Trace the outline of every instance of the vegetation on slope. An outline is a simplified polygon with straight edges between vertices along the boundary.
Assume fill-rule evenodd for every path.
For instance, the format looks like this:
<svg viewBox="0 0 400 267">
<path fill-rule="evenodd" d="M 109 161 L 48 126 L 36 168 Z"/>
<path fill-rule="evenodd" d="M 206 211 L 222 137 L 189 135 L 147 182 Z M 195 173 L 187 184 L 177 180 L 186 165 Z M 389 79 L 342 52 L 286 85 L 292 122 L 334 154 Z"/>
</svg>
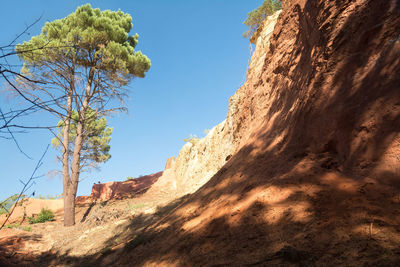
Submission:
<svg viewBox="0 0 400 267">
<path fill-rule="evenodd" d="M 282 9 L 282 1 L 276 0 L 264 0 L 263 4 L 256 9 L 248 13 L 248 17 L 247 18 L 243 23 L 250 28 L 245 32 L 243 33 L 243 37 L 252 39 L 253 36 L 257 31 L 267 17 L 274 14 L 277 11 Z"/>
</svg>

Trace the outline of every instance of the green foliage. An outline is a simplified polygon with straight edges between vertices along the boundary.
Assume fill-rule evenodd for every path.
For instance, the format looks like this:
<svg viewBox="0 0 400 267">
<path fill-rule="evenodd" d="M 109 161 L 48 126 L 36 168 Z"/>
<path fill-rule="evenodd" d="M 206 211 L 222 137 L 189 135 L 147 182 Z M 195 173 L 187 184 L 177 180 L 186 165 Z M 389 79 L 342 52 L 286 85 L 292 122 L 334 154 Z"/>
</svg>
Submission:
<svg viewBox="0 0 400 267">
<path fill-rule="evenodd" d="M 98 164 L 108 161 L 111 157 L 109 144 L 113 130 L 113 128 L 107 127 L 107 122 L 106 117 L 98 118 L 98 113 L 89 107 L 86 111 L 85 120 L 85 134 L 84 143 L 81 152 L 81 162 L 83 168 L 93 167 L 97 167 Z M 71 143 L 75 140 L 77 125 L 79 118 L 78 112 L 74 110 L 71 116 L 70 132 L 69 137 Z M 58 135 L 50 141 L 53 146 L 62 150 L 62 146 L 59 140 L 63 139 L 63 132 L 65 125 L 64 121 L 60 120 L 57 126 L 58 128 Z M 73 151 L 71 146 L 70 155 L 72 156 Z"/>
<path fill-rule="evenodd" d="M 31 232 L 32 230 L 32 228 L 28 226 L 22 227 L 19 223 L 15 223 L 13 224 L 9 224 L 4 226 L 4 228 L 9 229 L 21 229 L 25 231 Z"/>
<path fill-rule="evenodd" d="M 144 203 L 140 203 L 132 205 L 129 203 L 128 202 L 127 209 L 129 210 L 133 210 L 140 209 L 146 206 Z"/>
<path fill-rule="evenodd" d="M 145 73 L 149 70 L 151 64 L 149 59 L 139 51 L 135 51 L 135 48 L 138 43 L 138 34 L 131 36 L 129 34 L 133 26 L 131 16 L 119 10 L 115 12 L 110 10 L 101 11 L 97 8 L 93 9 L 90 4 L 86 4 L 77 8 L 75 12 L 62 19 L 55 20 L 51 22 L 47 22 L 43 28 L 40 35 L 32 37 L 30 41 L 17 46 L 16 49 L 19 55 L 28 65 L 28 69 L 32 66 L 44 64 L 46 62 L 57 62 L 63 57 L 69 59 L 80 66 L 87 67 L 97 64 L 108 78 L 114 80 L 119 80 L 120 83 L 125 83 L 124 76 L 131 75 L 139 77 L 144 77 Z"/>
<path fill-rule="evenodd" d="M 282 1 L 278 0 L 264 0 L 263 4 L 261 6 L 254 10 L 249 13 L 247 18 L 243 23 L 247 26 L 250 28 L 242 35 L 246 38 L 250 37 L 251 38 L 267 17 L 274 14 L 277 11 L 282 9 Z"/>
<path fill-rule="evenodd" d="M 44 199 L 53 200 L 60 199 L 62 198 L 62 194 L 54 195 L 49 195 L 43 196 L 39 194 L 40 195 L 38 195 L 34 198 L 40 199 Z"/>
<path fill-rule="evenodd" d="M 36 218 L 32 217 L 28 217 L 28 219 L 30 224 L 43 223 L 47 221 L 53 221 L 54 219 L 54 214 L 51 210 L 43 208 L 42 209 L 41 211 Z"/>
<path fill-rule="evenodd" d="M 184 141 L 185 142 L 189 142 L 193 144 L 193 145 L 197 144 L 200 140 L 197 136 L 197 135 L 190 134 L 189 138 L 185 138 Z"/>
<path fill-rule="evenodd" d="M 4 228 L 9 229 L 15 228 L 19 228 L 20 226 L 20 224 L 19 223 L 15 223 L 13 224 L 9 224 L 4 226 Z"/>
<path fill-rule="evenodd" d="M 22 230 L 30 232 L 32 231 L 32 228 L 29 226 L 25 226 L 27 227 L 23 227 Z"/>
<path fill-rule="evenodd" d="M 8 213 L 9 210 L 12 206 L 17 201 L 19 194 L 15 194 L 0 202 L 0 215 L 3 214 Z M 25 198 L 27 196 L 25 195 L 21 195 L 21 198 Z M 20 203 L 21 205 L 23 204 L 21 203 Z"/>
<path fill-rule="evenodd" d="M 126 179 L 127 181 L 135 178 L 133 177 L 130 176 L 126 177 Z"/>
<path fill-rule="evenodd" d="M 120 10 L 116 11 L 93 9 L 89 3 L 77 8 L 75 12 L 62 19 L 47 22 L 42 29 L 40 35 L 34 36 L 28 41 L 16 46 L 17 55 L 25 62 L 21 72 L 27 79 L 22 78 L 18 79 L 18 84 L 24 98 L 28 99 L 42 109 L 59 118 L 57 138 L 52 139 L 53 146 L 60 148 L 63 153 L 60 159 L 63 165 L 63 183 L 66 201 L 73 206 L 79 180 L 80 173 L 88 168 L 95 168 L 100 163 L 105 162 L 111 157 L 109 153 L 112 128 L 108 128 L 104 116 L 117 111 L 126 110 L 123 103 L 126 96 L 128 82 L 135 77 L 144 77 L 151 64 L 150 60 L 139 51 L 135 51 L 139 36 L 130 34 L 133 25 L 131 16 Z M 64 226 L 70 226 L 75 224 L 75 215 L 72 211 L 67 209 L 64 214 Z M 63 128 L 66 132 L 64 137 L 61 133 Z M 118 100 L 121 106 L 115 106 Z"/>
</svg>

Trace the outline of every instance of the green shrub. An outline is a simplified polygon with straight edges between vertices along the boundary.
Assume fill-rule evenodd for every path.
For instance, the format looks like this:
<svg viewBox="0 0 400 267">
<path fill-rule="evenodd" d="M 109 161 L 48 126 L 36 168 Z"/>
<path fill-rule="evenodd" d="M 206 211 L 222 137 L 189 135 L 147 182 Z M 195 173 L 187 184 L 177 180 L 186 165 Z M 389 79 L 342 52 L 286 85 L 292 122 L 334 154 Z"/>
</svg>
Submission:
<svg viewBox="0 0 400 267">
<path fill-rule="evenodd" d="M 27 226 L 26 227 L 22 227 L 19 223 L 14 223 L 16 224 L 9 224 L 4 226 L 4 228 L 9 229 L 15 228 L 16 229 L 22 229 L 22 230 L 31 232 L 32 231 L 31 227 Z"/>
<path fill-rule="evenodd" d="M 0 201 L 0 215 L 8 213 L 9 210 L 14 204 L 18 199 L 18 197 L 22 200 L 27 196 L 25 195 L 23 195 L 19 196 L 19 194 L 15 194 L 2 201 Z M 21 201 L 20 201 L 18 205 L 18 206 L 22 206 L 23 201 Z"/>
<path fill-rule="evenodd" d="M 44 196 L 39 194 L 36 198 L 39 199 L 46 199 L 53 200 L 60 199 L 62 198 L 62 194 L 54 195 L 48 195 Z"/>
<path fill-rule="evenodd" d="M 4 227 L 4 228 L 9 229 L 16 228 L 14 229 L 19 229 L 29 232 L 33 231 L 31 230 L 33 229 L 29 226 L 22 227 L 19 223 L 13 223 L 15 224 L 11 223 L 13 224 L 8 224 L 5 226 Z"/>
<path fill-rule="evenodd" d="M 190 134 L 189 138 L 185 138 L 184 141 L 185 142 L 189 142 L 193 144 L 194 145 L 200 141 L 200 139 L 196 136 L 198 135 L 194 135 Z"/>
<path fill-rule="evenodd" d="M 250 37 L 251 38 L 257 31 L 267 17 L 274 14 L 277 11 L 282 9 L 282 1 L 278 0 L 264 0 L 263 4 L 261 6 L 254 10 L 249 13 L 247 18 L 243 23 L 247 26 L 250 28 L 242 35 L 246 38 Z"/>
<path fill-rule="evenodd" d="M 31 232 L 32 230 L 33 229 L 29 226 L 28 226 L 21 228 L 25 231 Z"/>
<path fill-rule="evenodd" d="M 28 217 L 29 223 L 32 224 L 39 223 L 43 223 L 47 221 L 53 221 L 54 219 L 54 214 L 51 210 L 43 208 L 42 209 L 41 211 L 36 218 L 32 217 Z"/>
<path fill-rule="evenodd" d="M 140 203 L 132 205 L 129 203 L 128 202 L 127 209 L 129 210 L 133 210 L 140 209 L 146 206 L 144 203 Z"/>
<path fill-rule="evenodd" d="M 18 223 L 14 223 L 16 224 L 9 224 L 4 226 L 4 228 L 8 229 L 15 228 L 19 228 L 20 226 L 20 224 Z"/>
</svg>

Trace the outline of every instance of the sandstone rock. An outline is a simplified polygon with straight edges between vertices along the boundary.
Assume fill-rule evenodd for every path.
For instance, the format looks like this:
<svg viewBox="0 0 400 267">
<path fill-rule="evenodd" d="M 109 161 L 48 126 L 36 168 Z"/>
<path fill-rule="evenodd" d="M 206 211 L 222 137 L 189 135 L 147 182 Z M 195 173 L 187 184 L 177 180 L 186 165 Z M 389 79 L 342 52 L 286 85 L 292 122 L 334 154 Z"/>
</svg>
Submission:
<svg viewBox="0 0 400 267">
<path fill-rule="evenodd" d="M 135 195 L 141 194 L 145 192 L 150 188 L 152 184 L 154 184 L 163 173 L 162 171 L 157 173 L 130 180 L 122 182 L 110 182 L 102 184 L 94 184 L 92 188 L 92 192 L 90 196 L 92 200 L 99 200 L 104 201 L 112 199 L 120 199 L 134 196 Z"/>
<path fill-rule="evenodd" d="M 126 257 L 118 260 L 118 265 L 128 264 L 135 260 L 138 265 L 154 264 L 163 265 L 236 265 L 285 266 L 291 263 L 310 265 L 396 265 L 400 260 L 399 253 L 393 253 L 393 249 L 398 247 L 400 235 L 396 228 L 399 221 L 400 207 L 394 199 L 399 195 L 400 167 L 400 95 L 399 91 L 400 79 L 400 21 L 398 1 L 318 1 L 293 0 L 283 1 L 283 10 L 278 16 L 276 25 L 268 24 L 260 34 L 245 83 L 230 99 L 228 115 L 225 122 L 215 127 L 206 137 L 195 144 L 186 144 L 177 156 L 175 169 L 178 192 L 192 192 L 201 187 L 160 221 L 148 228 L 147 233 L 153 234 L 152 242 L 129 250 Z M 380 230 L 374 232 L 372 225 Z"/>
<path fill-rule="evenodd" d="M 92 200 L 90 196 L 77 196 L 75 200 L 75 203 L 78 205 L 87 204 L 92 202 Z"/>
<path fill-rule="evenodd" d="M 243 130 L 243 122 L 248 115 L 240 105 L 243 103 L 243 99 L 247 97 L 246 90 L 253 79 L 261 74 L 266 55 L 269 49 L 270 39 L 280 12 L 277 12 L 275 15 L 271 16 L 265 21 L 256 44 L 256 48 L 253 54 L 248 74 L 248 81 L 230 98 L 227 118 L 222 122 L 210 130 L 206 136 L 195 143 L 188 142 L 183 146 L 176 159 L 175 168 L 176 183 L 178 194 L 181 195 L 194 192 L 208 181 L 232 156 L 239 148 L 241 143 L 245 142 L 247 137 L 246 133 L 251 133 L 251 128 Z"/>
<path fill-rule="evenodd" d="M 167 161 L 165 166 L 165 170 L 169 169 L 174 167 L 175 163 L 175 157 L 170 157 Z"/>
</svg>

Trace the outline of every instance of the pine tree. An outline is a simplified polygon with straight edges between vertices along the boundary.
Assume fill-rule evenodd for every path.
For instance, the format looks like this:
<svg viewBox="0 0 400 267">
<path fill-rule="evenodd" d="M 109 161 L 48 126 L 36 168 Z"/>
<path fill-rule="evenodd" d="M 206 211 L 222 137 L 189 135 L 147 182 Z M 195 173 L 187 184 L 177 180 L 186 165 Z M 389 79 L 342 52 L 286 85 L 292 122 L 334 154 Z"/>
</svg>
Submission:
<svg viewBox="0 0 400 267">
<path fill-rule="evenodd" d="M 277 11 L 282 9 L 282 1 L 278 0 L 264 0 L 263 4 L 261 6 L 254 10 L 249 13 L 247 18 L 243 23 L 250 28 L 242 35 L 246 38 L 250 37 L 250 39 L 262 24 L 266 18 L 267 17 L 274 14 Z"/>
<path fill-rule="evenodd" d="M 80 158 L 81 168 L 80 172 L 88 171 L 92 168 L 97 168 L 99 164 L 104 163 L 111 158 L 109 141 L 110 142 L 113 129 L 108 127 L 107 126 L 107 121 L 105 117 L 98 118 L 97 112 L 90 108 L 88 108 L 85 115 L 86 125 L 84 135 L 84 142 L 82 146 Z M 58 135 L 51 140 L 53 147 L 62 150 L 62 140 L 65 124 L 61 119 L 57 125 L 58 131 Z M 71 116 L 71 120 L 69 138 L 72 144 L 76 137 L 77 124 L 79 117 L 78 113 L 74 110 Z M 73 152 L 73 147 L 70 147 L 69 153 L 69 157 L 72 158 Z"/>
<path fill-rule="evenodd" d="M 28 41 L 16 47 L 18 55 L 24 62 L 24 66 L 21 71 L 24 75 L 32 78 L 36 83 L 21 78 L 19 86 L 24 95 L 31 101 L 41 103 L 41 108 L 56 116 L 63 121 L 63 129 L 61 141 L 62 150 L 64 213 L 64 226 L 71 226 L 75 224 L 75 199 L 78 185 L 82 162 L 81 154 L 88 142 L 86 132 L 91 128 L 86 115 L 89 108 L 94 108 L 100 117 L 119 110 L 124 110 L 123 101 L 126 95 L 126 86 L 133 77 L 144 77 L 151 64 L 149 59 L 139 51 L 134 51 L 138 41 L 138 35 L 129 36 L 133 25 L 131 16 L 119 10 L 115 12 L 108 10 L 102 11 L 93 8 L 88 4 L 77 8 L 75 12 L 62 19 L 46 23 L 42 29 L 41 34 L 33 37 Z M 120 100 L 121 106 L 112 108 L 105 108 L 111 103 L 115 103 L 114 99 Z M 77 114 L 77 119 L 72 119 L 75 110 Z M 71 132 L 74 136 L 71 140 Z"/>
</svg>

